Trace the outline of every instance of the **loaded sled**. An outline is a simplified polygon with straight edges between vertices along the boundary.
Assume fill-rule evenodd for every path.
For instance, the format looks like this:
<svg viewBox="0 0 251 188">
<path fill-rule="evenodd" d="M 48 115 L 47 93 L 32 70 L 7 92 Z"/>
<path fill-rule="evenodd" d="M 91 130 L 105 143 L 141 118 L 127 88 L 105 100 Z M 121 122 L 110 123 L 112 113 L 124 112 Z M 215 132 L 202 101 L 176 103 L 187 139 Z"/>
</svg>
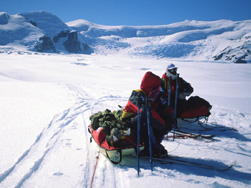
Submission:
<svg viewBox="0 0 251 188">
<path fill-rule="evenodd" d="M 178 114 L 177 119 L 177 123 L 176 125 L 178 129 L 181 128 L 191 128 L 192 125 L 194 129 L 194 126 L 200 126 L 202 123 L 207 122 L 208 119 L 211 114 L 210 111 L 212 107 L 209 103 L 209 102 L 204 99 L 197 96 L 193 97 L 191 97 L 186 101 L 185 102 L 184 107 L 185 105 L 185 110 L 184 110 Z M 180 107 L 182 108 L 182 104 Z"/>
<path fill-rule="evenodd" d="M 136 135 L 132 129 L 122 124 L 120 118 L 122 111 L 120 110 L 112 112 L 107 109 L 105 111 L 94 114 L 90 117 L 91 123 L 88 128 L 91 135 L 91 141 L 93 140 L 98 145 L 99 149 L 103 155 L 109 159 L 113 164 L 118 164 L 122 161 L 122 157 L 126 155 L 136 155 L 137 151 L 137 140 Z M 140 146 L 140 150 L 144 149 L 143 142 Z"/>
</svg>

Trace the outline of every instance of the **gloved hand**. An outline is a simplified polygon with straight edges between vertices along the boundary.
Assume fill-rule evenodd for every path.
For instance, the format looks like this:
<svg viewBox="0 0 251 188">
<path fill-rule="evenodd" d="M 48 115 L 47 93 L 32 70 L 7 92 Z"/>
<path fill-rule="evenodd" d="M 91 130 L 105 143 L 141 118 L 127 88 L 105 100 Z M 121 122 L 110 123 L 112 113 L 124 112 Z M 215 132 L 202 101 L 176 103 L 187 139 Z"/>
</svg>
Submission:
<svg viewBox="0 0 251 188">
<path fill-rule="evenodd" d="M 142 94 L 139 94 L 135 95 L 135 101 L 138 101 L 136 102 L 138 107 L 139 104 L 140 107 L 145 104 L 145 100 L 144 96 L 140 95 Z"/>
<path fill-rule="evenodd" d="M 191 95 L 191 92 L 181 92 L 183 93 L 179 93 L 178 98 L 180 99 L 184 99 L 188 96 Z"/>
<path fill-rule="evenodd" d="M 193 87 L 188 83 L 184 81 L 183 80 L 184 83 L 180 86 L 179 91 L 179 93 L 183 93 L 183 96 L 187 96 L 191 95 L 192 92 L 193 94 Z"/>
</svg>

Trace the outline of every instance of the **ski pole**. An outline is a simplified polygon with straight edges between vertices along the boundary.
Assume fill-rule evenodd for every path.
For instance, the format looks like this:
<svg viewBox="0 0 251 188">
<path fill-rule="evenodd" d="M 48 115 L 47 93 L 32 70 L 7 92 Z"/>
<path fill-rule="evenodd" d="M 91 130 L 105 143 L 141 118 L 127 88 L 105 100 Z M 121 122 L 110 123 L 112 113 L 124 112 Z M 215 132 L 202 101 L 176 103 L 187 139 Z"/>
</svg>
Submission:
<svg viewBox="0 0 251 188">
<path fill-rule="evenodd" d="M 176 121 L 177 111 L 177 105 L 178 97 L 179 83 L 179 74 L 177 74 L 176 85 L 175 100 L 174 116 L 174 117 Z M 173 141 L 175 137 L 175 123 L 173 126 L 174 135 L 173 133 Z"/>
<path fill-rule="evenodd" d="M 174 114 L 174 118 L 176 118 L 177 114 L 177 105 L 178 97 L 179 83 L 179 74 L 177 74 L 176 87 L 175 100 L 175 105 Z"/>
<path fill-rule="evenodd" d="M 168 107 L 172 106 L 171 105 L 171 78 L 169 78 L 169 82 L 168 95 Z"/>
<path fill-rule="evenodd" d="M 146 106 L 147 110 L 146 108 L 147 112 L 147 123 L 148 131 L 149 145 L 149 151 L 150 159 L 151 167 L 151 171 L 153 171 L 152 158 L 152 149 L 151 134 L 151 129 L 150 125 L 151 127 L 150 122 L 150 113 L 148 101 L 147 99 L 147 108 Z"/>
<path fill-rule="evenodd" d="M 137 168 L 138 172 L 138 176 L 139 176 L 140 168 L 140 162 L 139 158 L 140 148 L 140 103 L 139 101 L 138 108 L 138 113 L 137 128 L 137 160 L 138 170 Z"/>
</svg>

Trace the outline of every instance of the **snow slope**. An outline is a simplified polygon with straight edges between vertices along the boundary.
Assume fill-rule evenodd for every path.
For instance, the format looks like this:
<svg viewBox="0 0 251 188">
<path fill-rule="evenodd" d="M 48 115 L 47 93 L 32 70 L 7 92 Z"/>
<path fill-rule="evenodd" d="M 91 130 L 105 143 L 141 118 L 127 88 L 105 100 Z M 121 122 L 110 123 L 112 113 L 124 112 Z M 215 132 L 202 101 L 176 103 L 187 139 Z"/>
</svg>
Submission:
<svg viewBox="0 0 251 188">
<path fill-rule="evenodd" d="M 63 53 L 71 52 L 88 54 L 92 52 L 92 51 L 88 45 L 78 39 L 78 34 L 72 30 L 56 16 L 48 12 L 44 11 L 33 11 L 14 15 L 10 15 L 5 12 L 0 12 L 0 45 L 14 46 L 19 45 L 23 46 L 31 51 L 48 52 L 65 52 Z"/>
<path fill-rule="evenodd" d="M 216 122 L 220 126 L 235 128 L 239 131 L 223 131 L 211 130 L 202 133 L 216 135 L 216 141 L 208 143 L 200 142 L 190 139 L 164 140 L 163 144 L 171 154 L 199 159 L 210 164 L 234 164 L 233 168 L 226 172 L 219 172 L 195 167 L 179 165 L 154 163 L 153 173 L 151 172 L 149 163 L 145 161 L 141 163 L 140 177 L 137 177 L 136 161 L 130 164 L 117 166 L 110 163 L 102 154 L 99 159 L 92 187 L 124 187 L 128 188 L 151 187 L 215 187 L 251 187 L 251 112 L 251 99 L 250 95 L 251 71 L 250 64 L 232 64 L 208 63 L 194 61 L 159 59 L 143 57 L 116 55 L 75 55 L 45 54 L 18 50 L 8 54 L 6 46 L 0 56 L 0 187 L 7 188 L 15 187 L 19 188 L 34 187 L 43 188 L 48 187 L 63 188 L 90 187 L 92 177 L 96 160 L 97 148 L 94 143 L 89 142 L 90 137 L 87 128 L 90 123 L 89 116 L 94 113 L 106 109 L 118 109 L 118 104 L 125 105 L 133 89 L 137 89 L 145 72 L 149 70 L 160 76 L 164 73 L 167 64 L 171 62 L 179 66 L 180 75 L 186 80 L 192 84 L 195 90 L 193 95 L 198 95 L 210 101 L 213 105 L 212 114 L 208 122 Z"/>
<path fill-rule="evenodd" d="M 228 20 L 206 21 L 187 20 L 180 22 L 167 25 L 145 26 L 109 26 L 96 24 L 82 19 L 64 23 L 57 16 L 45 11 L 34 11 L 22 13 L 17 15 L 10 15 L 4 12 L 0 13 L 0 46 L 21 45 L 32 51 L 52 52 L 63 53 L 81 53 L 88 54 L 92 53 L 99 54 L 106 54 L 121 53 L 130 55 L 145 56 L 154 56 L 160 58 L 169 58 L 193 60 L 208 61 L 216 60 L 222 62 L 247 63 L 251 63 L 251 20 L 235 21 Z M 47 37 L 41 39 L 43 36 Z"/>
<path fill-rule="evenodd" d="M 180 58 L 180 57 L 190 59 L 208 60 L 216 59 L 215 57 L 213 56 L 219 56 L 226 47 L 230 48 L 231 54 L 231 58 L 225 57 L 217 59 L 218 60 L 230 62 L 234 62 L 241 56 L 246 56 L 243 59 L 250 63 L 250 44 L 251 20 L 233 22 L 229 20 L 221 20 L 208 22 L 204 21 L 187 20 L 183 22 L 180 22 L 167 25 L 153 26 L 107 26 L 91 23 L 85 20 L 77 20 L 66 23 L 69 27 L 79 32 L 87 39 L 89 39 L 89 44 L 93 46 L 94 45 L 103 46 L 95 50 L 99 53 L 108 53 L 111 49 L 119 51 L 124 51 L 130 54 L 139 55 L 151 55 L 159 57 Z"/>
<path fill-rule="evenodd" d="M 29 44 L 40 37 L 43 36 L 43 31 L 40 29 L 34 26 L 25 20 L 25 18 L 19 15 L 9 15 L 5 12 L 1 12 L 0 15 L 0 45 L 5 45 L 11 43 L 25 44 Z"/>
</svg>

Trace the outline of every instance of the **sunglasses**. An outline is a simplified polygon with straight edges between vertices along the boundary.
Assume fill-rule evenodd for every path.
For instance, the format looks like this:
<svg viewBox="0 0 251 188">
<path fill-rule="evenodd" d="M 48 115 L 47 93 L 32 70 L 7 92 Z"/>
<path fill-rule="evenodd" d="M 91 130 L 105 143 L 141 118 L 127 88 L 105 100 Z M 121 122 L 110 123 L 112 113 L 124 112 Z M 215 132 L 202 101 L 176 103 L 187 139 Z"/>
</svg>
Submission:
<svg viewBox="0 0 251 188">
<path fill-rule="evenodd" d="M 169 69 L 168 71 L 173 74 L 176 74 L 177 72 L 177 68 L 173 68 L 175 69 Z"/>
</svg>

